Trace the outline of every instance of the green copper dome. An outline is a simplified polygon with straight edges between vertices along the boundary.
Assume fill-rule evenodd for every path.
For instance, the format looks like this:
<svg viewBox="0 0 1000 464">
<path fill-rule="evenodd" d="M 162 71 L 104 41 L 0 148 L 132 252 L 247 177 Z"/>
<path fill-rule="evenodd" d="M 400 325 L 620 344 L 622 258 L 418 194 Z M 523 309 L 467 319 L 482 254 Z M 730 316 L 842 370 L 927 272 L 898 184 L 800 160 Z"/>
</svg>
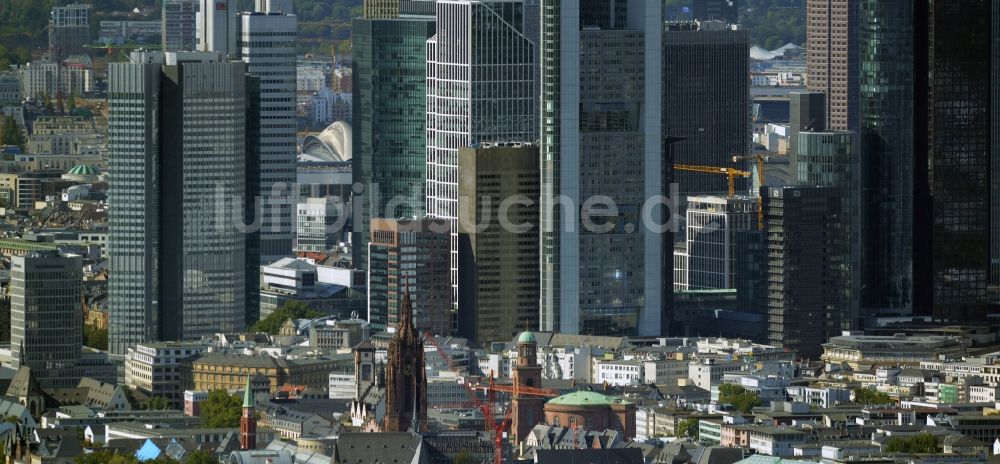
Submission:
<svg viewBox="0 0 1000 464">
<path fill-rule="evenodd" d="M 591 391 L 579 391 L 560 396 L 553 399 L 548 402 L 549 404 L 571 406 L 609 406 L 615 404 L 628 404 L 628 402 L 621 399 L 609 396 L 599 393 Z"/>
<path fill-rule="evenodd" d="M 532 332 L 528 331 L 523 331 L 520 335 L 518 339 L 518 343 L 537 343 L 536 338 Z"/>
<path fill-rule="evenodd" d="M 77 165 L 67 172 L 67 174 L 75 175 L 88 176 L 96 176 L 100 174 L 100 171 L 97 167 L 89 165 Z"/>
</svg>

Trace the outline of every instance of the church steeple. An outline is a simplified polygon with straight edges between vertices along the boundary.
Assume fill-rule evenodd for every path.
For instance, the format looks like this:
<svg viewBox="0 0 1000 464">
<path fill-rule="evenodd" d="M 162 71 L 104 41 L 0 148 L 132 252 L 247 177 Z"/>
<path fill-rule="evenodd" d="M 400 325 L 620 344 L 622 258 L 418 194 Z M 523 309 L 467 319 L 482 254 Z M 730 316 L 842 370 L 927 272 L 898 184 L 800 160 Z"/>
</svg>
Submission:
<svg viewBox="0 0 1000 464">
<path fill-rule="evenodd" d="M 426 429 L 426 375 L 424 367 L 424 359 L 423 342 L 413 323 L 412 306 L 408 287 L 404 293 L 401 306 L 398 330 L 388 346 L 388 362 L 386 368 L 386 414 L 384 419 L 383 432 L 404 432 L 410 429 L 418 432 Z"/>
<path fill-rule="evenodd" d="M 240 450 L 253 450 L 257 448 L 256 441 L 256 419 L 252 388 L 251 387 L 251 377 L 248 372 L 244 391 L 243 410 L 240 422 Z"/>
</svg>

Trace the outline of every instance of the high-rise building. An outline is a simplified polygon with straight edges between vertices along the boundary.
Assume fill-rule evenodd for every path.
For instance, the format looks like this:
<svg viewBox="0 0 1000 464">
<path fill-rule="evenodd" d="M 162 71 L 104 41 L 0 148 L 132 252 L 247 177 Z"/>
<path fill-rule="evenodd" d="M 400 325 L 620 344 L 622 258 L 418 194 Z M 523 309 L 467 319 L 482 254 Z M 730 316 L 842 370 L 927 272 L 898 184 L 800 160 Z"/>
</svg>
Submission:
<svg viewBox="0 0 1000 464">
<path fill-rule="evenodd" d="M 929 2 L 863 1 L 862 6 L 861 60 L 862 146 L 865 161 L 864 210 L 863 296 L 865 307 L 902 309 L 953 321 L 979 320 L 987 316 L 987 283 L 990 279 L 990 201 L 999 181 L 990 174 L 993 157 L 991 136 L 992 42 L 999 31 L 992 29 L 993 4 L 985 0 L 955 2 Z"/>
<path fill-rule="evenodd" d="M 243 12 L 238 15 L 239 52 L 249 74 L 259 78 L 261 95 L 259 111 L 261 122 L 256 142 L 259 149 L 259 163 L 256 179 L 259 184 L 260 199 L 256 203 L 260 211 L 260 258 L 262 262 L 270 262 L 291 253 L 293 245 L 296 195 L 294 188 L 296 180 L 297 123 L 296 116 L 296 54 L 297 18 L 290 9 L 290 5 L 285 5 L 273 0 L 259 1 L 255 12 Z"/>
<path fill-rule="evenodd" d="M 161 21 L 162 39 L 162 46 L 164 51 L 193 51 L 196 47 L 196 22 L 199 9 L 199 0 L 163 0 Z"/>
<path fill-rule="evenodd" d="M 845 283 L 841 269 L 844 259 L 837 244 L 841 236 L 841 191 L 835 187 L 786 187 L 764 187 L 762 196 L 768 261 L 767 268 L 768 290 L 768 338 L 770 343 L 794 349 L 802 356 L 817 359 L 822 351 L 821 345 L 831 336 L 839 334 L 846 322 L 843 317 Z"/>
<path fill-rule="evenodd" d="M 664 60 L 663 83 L 663 131 L 665 135 L 685 138 L 673 145 L 674 162 L 678 164 L 744 168 L 746 163 L 734 163 L 732 156 L 747 154 L 751 138 L 749 86 L 749 35 L 747 31 L 718 21 L 700 22 L 668 22 L 663 33 Z M 728 190 L 727 178 L 690 172 L 674 172 L 674 179 L 678 184 L 681 201 L 689 195 L 719 194 Z M 737 189 L 744 190 L 747 182 L 742 178 L 737 180 Z"/>
<path fill-rule="evenodd" d="M 450 227 L 448 221 L 428 218 L 409 220 L 376 219 L 371 221 L 371 236 L 369 241 L 368 298 L 369 322 L 372 330 L 385 330 L 390 327 L 399 328 L 401 306 L 404 294 L 410 292 L 417 301 L 413 308 L 413 322 L 420 332 L 428 331 L 436 335 L 447 335 L 451 333 L 452 320 L 451 301 L 451 284 L 448 276 L 449 262 Z"/>
<path fill-rule="evenodd" d="M 860 0 L 808 0 L 806 17 L 807 49 L 807 88 L 812 91 L 821 92 L 826 95 L 827 123 L 829 130 L 859 130 L 859 66 Z"/>
<path fill-rule="evenodd" d="M 458 300 L 459 261 L 458 254 L 458 149 L 479 143 L 505 141 L 534 141 L 537 127 L 534 118 L 536 109 L 534 66 L 534 45 L 521 29 L 524 3 L 520 0 L 479 1 L 475 0 L 438 0 L 437 5 L 437 34 L 427 41 L 427 167 L 426 200 L 428 216 L 450 220 L 452 225 L 451 276 L 454 303 Z"/>
<path fill-rule="evenodd" d="M 58 251 L 36 251 L 23 256 L 11 257 L 10 314 L 12 364 L 13 368 L 28 367 L 37 376 L 39 385 L 45 388 L 69 388 L 77 386 L 81 378 L 85 376 L 107 381 L 115 376 L 115 367 L 109 364 L 84 365 L 81 349 L 83 342 L 83 316 L 80 310 L 80 300 L 82 293 L 82 257 L 75 255 L 60 255 Z"/>
<path fill-rule="evenodd" d="M 240 331 L 246 327 L 247 237 L 237 225 L 243 216 L 236 207 L 245 197 L 248 121 L 259 117 L 248 112 L 247 80 L 245 63 L 224 61 L 220 54 L 201 52 L 135 52 L 127 63 L 112 63 L 109 67 L 109 130 L 110 206 L 108 250 L 111 273 L 109 284 L 110 316 L 110 350 L 122 356 L 128 347 L 143 341 L 191 339 L 220 332 Z"/>
<path fill-rule="evenodd" d="M 991 192 L 990 207 L 991 228 L 990 245 L 990 281 L 987 289 L 989 302 L 995 307 L 1000 304 L 1000 137 L 992 134 L 1000 134 L 1000 8 L 993 8 L 991 19 L 992 34 L 991 41 L 991 74 L 992 78 L 991 87 L 991 142 L 990 149 L 992 154 L 990 164 L 991 168 L 990 177 Z"/>
<path fill-rule="evenodd" d="M 541 25 L 541 73 L 540 156 L 542 169 L 541 206 L 541 330 L 567 333 L 657 335 L 665 331 L 671 275 L 664 259 L 663 236 L 652 223 L 663 224 L 661 208 L 649 208 L 649 221 L 642 220 L 645 201 L 665 193 L 662 124 L 663 43 L 662 2 L 641 0 L 543 1 Z M 594 199 L 614 201 L 618 215 L 588 220 L 577 214 L 583 209 L 590 212 Z"/>
<path fill-rule="evenodd" d="M 797 184 L 803 186 L 821 186 L 838 188 L 842 196 L 841 203 L 841 236 L 836 244 L 840 251 L 830 251 L 846 257 L 840 269 L 844 275 L 845 289 L 845 328 L 853 328 L 859 314 L 860 304 L 860 259 L 861 247 L 859 242 L 861 222 L 860 213 L 860 151 L 859 140 L 856 132 L 845 131 L 812 132 L 804 131 L 797 134 Z"/>
<path fill-rule="evenodd" d="M 675 270 L 675 275 L 679 270 L 687 273 L 683 278 L 686 290 L 726 289 L 735 287 L 737 257 L 744 252 L 737 240 L 737 232 L 758 228 L 758 201 L 757 197 L 739 196 L 730 198 L 707 196 L 688 197 L 688 204 L 686 213 L 685 246 L 682 256 L 685 261 L 680 269 Z"/>
<path fill-rule="evenodd" d="M 87 4 L 74 3 L 64 6 L 54 6 L 51 11 L 48 27 L 50 61 L 57 63 L 71 55 L 86 54 L 84 46 L 90 44 L 90 30 L 89 17 L 91 5 Z"/>
<path fill-rule="evenodd" d="M 823 131 L 827 129 L 826 93 L 818 92 L 790 92 L 789 97 L 789 125 L 787 133 L 789 141 L 788 146 L 788 155 L 794 171 L 797 156 L 796 149 L 798 138 L 798 133 L 802 131 Z"/>
<path fill-rule="evenodd" d="M 416 218 L 425 214 L 426 151 L 426 82 L 427 78 L 426 41 L 435 33 L 435 18 L 431 16 L 413 16 L 397 19 L 355 19 L 352 33 L 353 67 L 352 77 L 353 99 L 353 141 L 355 149 L 352 161 L 352 178 L 359 191 L 355 191 L 355 215 L 352 220 L 353 261 L 358 268 L 366 268 L 371 217 Z"/>
<path fill-rule="evenodd" d="M 197 16 L 197 23 L 198 51 L 215 52 L 220 53 L 226 57 L 239 53 L 236 42 L 240 39 L 238 29 L 239 25 L 236 14 L 237 10 L 236 0 L 198 0 L 200 4 Z"/>
<path fill-rule="evenodd" d="M 459 273 L 458 328 L 460 334 L 483 346 L 491 342 L 508 341 L 519 332 L 538 327 L 539 278 L 538 209 L 539 188 L 538 149 L 536 145 L 498 144 L 492 146 L 466 147 L 458 151 L 458 183 Z"/>
<path fill-rule="evenodd" d="M 295 250 L 301 252 L 322 252 L 334 249 L 342 240 L 344 220 L 344 216 L 347 212 L 344 204 L 338 197 L 329 196 L 320 198 L 305 198 L 297 204 L 296 237 Z"/>
<path fill-rule="evenodd" d="M 707 20 L 713 20 L 724 21 L 731 24 L 737 24 L 739 9 L 738 0 L 694 0 L 692 6 L 692 11 L 693 19 L 702 21 Z"/>
</svg>

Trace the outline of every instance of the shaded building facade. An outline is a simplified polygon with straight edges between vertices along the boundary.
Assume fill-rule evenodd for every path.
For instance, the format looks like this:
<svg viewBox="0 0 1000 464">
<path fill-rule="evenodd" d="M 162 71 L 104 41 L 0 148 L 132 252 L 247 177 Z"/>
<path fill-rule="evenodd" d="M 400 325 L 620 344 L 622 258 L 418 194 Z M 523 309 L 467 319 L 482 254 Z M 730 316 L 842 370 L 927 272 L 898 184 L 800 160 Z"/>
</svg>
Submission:
<svg viewBox="0 0 1000 464">
<path fill-rule="evenodd" d="M 491 342 L 507 341 L 521 331 L 536 328 L 538 324 L 539 274 L 538 217 L 539 178 L 537 145 L 511 143 L 462 148 L 458 151 L 459 243 L 459 333 L 484 347 Z"/>
</svg>

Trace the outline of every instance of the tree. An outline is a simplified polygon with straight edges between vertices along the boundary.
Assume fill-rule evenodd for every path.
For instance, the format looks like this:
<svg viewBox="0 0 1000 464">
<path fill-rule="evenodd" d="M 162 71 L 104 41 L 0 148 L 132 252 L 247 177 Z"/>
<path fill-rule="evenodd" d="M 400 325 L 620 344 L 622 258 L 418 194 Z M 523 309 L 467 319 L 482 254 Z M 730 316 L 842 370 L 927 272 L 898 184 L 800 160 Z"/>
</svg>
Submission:
<svg viewBox="0 0 1000 464">
<path fill-rule="evenodd" d="M 75 464 L 138 464 L 139 460 L 135 457 L 131 455 L 119 455 L 107 450 L 98 450 L 91 453 L 78 456 L 74 459 Z"/>
<path fill-rule="evenodd" d="M 211 451 L 207 450 L 198 450 L 187 456 L 184 464 L 218 464 L 219 461 Z"/>
<path fill-rule="evenodd" d="M 22 128 L 17 123 L 13 116 L 6 116 L 3 121 L 2 132 L 0 135 L 0 144 L 19 146 L 23 147 L 25 140 L 24 134 Z"/>
<path fill-rule="evenodd" d="M 169 408 L 169 404 L 165 397 L 160 396 L 156 396 L 147 400 L 141 404 L 140 409 L 143 410 L 165 410 Z"/>
<path fill-rule="evenodd" d="M 314 310 L 306 304 L 298 301 L 288 301 L 275 311 L 263 319 L 259 321 L 250 328 L 250 332 L 261 332 L 273 335 L 277 334 L 286 320 L 291 319 L 312 319 L 324 316 L 324 314 Z"/>
<path fill-rule="evenodd" d="M 454 459 L 454 464 L 472 464 L 475 462 L 471 454 L 468 450 L 463 449 L 457 453 Z"/>
<path fill-rule="evenodd" d="M 215 390 L 210 392 L 208 398 L 202 403 L 200 416 L 203 427 L 210 428 L 234 428 L 239 426 L 240 419 L 242 411 L 242 400 L 237 396 L 231 395 L 223 390 Z"/>
<path fill-rule="evenodd" d="M 88 347 L 100 350 L 108 350 L 108 329 L 102 329 L 89 325 L 84 325 L 84 345 L 88 346 Z"/>
<path fill-rule="evenodd" d="M 77 98 L 75 93 L 71 93 L 68 97 L 66 101 L 66 112 L 72 114 L 76 108 L 77 104 L 76 99 Z"/>
<path fill-rule="evenodd" d="M 696 439 L 698 438 L 699 430 L 699 419 L 695 418 L 687 418 L 676 424 L 675 436 L 682 437 L 690 437 Z"/>
<path fill-rule="evenodd" d="M 924 432 L 914 436 L 903 438 L 898 437 L 892 438 L 885 444 L 883 451 L 887 453 L 935 453 L 937 450 L 937 440 L 932 434 Z"/>
<path fill-rule="evenodd" d="M 896 402 L 887 394 L 870 388 L 858 388 L 853 391 L 854 395 L 854 402 L 863 405 L 881 405 L 892 404 Z"/>
<path fill-rule="evenodd" d="M 741 386 L 733 384 L 724 384 L 719 386 L 719 402 L 725 404 L 731 404 L 738 410 L 744 413 L 749 413 L 755 407 L 762 406 L 763 403 L 758 394 L 747 390 Z"/>
</svg>

